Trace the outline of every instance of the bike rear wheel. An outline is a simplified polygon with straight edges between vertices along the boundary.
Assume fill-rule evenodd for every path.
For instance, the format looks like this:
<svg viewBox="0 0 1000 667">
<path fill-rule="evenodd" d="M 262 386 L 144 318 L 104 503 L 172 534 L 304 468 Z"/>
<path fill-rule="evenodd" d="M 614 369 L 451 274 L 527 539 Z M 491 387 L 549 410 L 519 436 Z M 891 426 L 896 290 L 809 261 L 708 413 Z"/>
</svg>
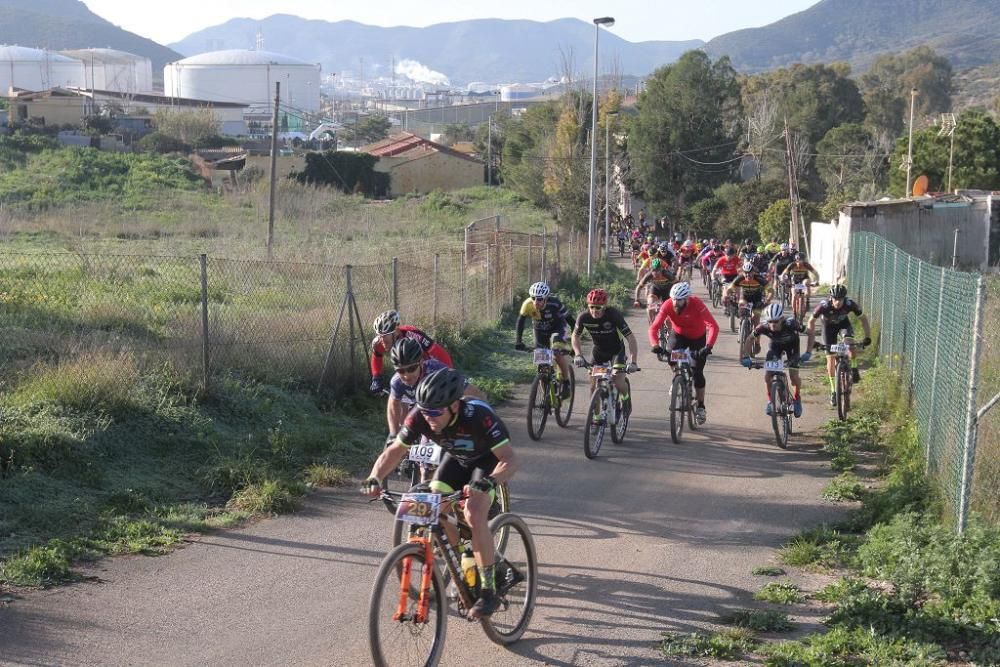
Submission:
<svg viewBox="0 0 1000 667">
<path fill-rule="evenodd" d="M 570 390 L 570 394 L 568 398 L 558 400 L 553 407 L 557 424 L 561 427 L 566 427 L 569 421 L 575 399 L 575 373 L 571 364 L 569 366 L 569 375 L 568 379 Z"/>
<path fill-rule="evenodd" d="M 417 543 L 407 543 L 394 548 L 383 560 L 377 572 L 369 603 L 368 626 L 369 645 L 374 665 L 378 667 L 419 664 L 430 666 L 437 664 L 443 652 L 447 617 L 444 581 L 433 562 L 426 563 L 424 545 Z M 426 593 L 430 597 L 426 623 L 417 623 L 415 619 L 421 592 L 423 568 L 431 568 L 431 587 Z M 401 574 L 408 570 L 410 584 L 404 589 Z M 418 656 L 424 662 L 414 662 L 414 656 Z M 401 610 L 403 615 L 396 618 Z"/>
<path fill-rule="evenodd" d="M 838 418 L 841 420 L 846 420 L 850 409 L 850 386 L 851 380 L 850 375 L 850 371 L 846 363 L 840 362 L 837 368 L 837 380 L 836 385 Z"/>
<path fill-rule="evenodd" d="M 742 346 L 746 340 L 746 339 L 750 337 L 751 329 L 751 323 L 749 317 L 743 317 L 740 319 L 739 330 L 739 334 L 738 338 L 740 346 Z"/>
<path fill-rule="evenodd" d="M 549 403 L 549 380 L 540 374 L 533 380 L 529 394 L 527 409 L 527 422 L 528 434 L 531 439 L 536 441 L 540 439 L 544 430 L 550 408 Z"/>
<path fill-rule="evenodd" d="M 776 379 L 771 381 L 771 416 L 772 426 L 777 443 L 782 449 L 786 448 L 789 436 L 790 417 L 788 408 L 787 391 L 784 382 Z"/>
<path fill-rule="evenodd" d="M 629 416 L 625 414 L 624 408 L 625 404 L 621 397 L 621 394 L 616 392 L 616 401 L 617 405 L 611 406 L 616 416 L 611 433 L 612 443 L 619 444 L 623 442 L 628 426 Z M 626 376 L 625 381 L 628 393 L 630 394 L 630 385 Z"/>
<path fill-rule="evenodd" d="M 721 301 L 720 288 L 714 281 L 710 288 L 713 307 L 719 308 Z"/>
<path fill-rule="evenodd" d="M 683 379 L 682 375 L 678 373 L 674 377 L 671 388 L 670 405 L 670 425 L 672 441 L 676 444 L 680 444 L 683 433 L 685 414 L 689 409 L 688 403 L 686 399 L 687 387 Z"/>
<path fill-rule="evenodd" d="M 533 538 L 524 520 L 514 514 L 503 514 L 490 521 L 490 529 L 496 542 L 500 533 L 509 535 L 502 546 L 497 544 L 497 593 L 501 601 L 500 606 L 492 616 L 481 620 L 481 624 L 485 633 L 490 640 L 500 645 L 508 645 L 520 639 L 530 623 L 534 608 L 537 590 L 537 554 Z"/>
<path fill-rule="evenodd" d="M 587 415 L 584 431 L 584 451 L 587 458 L 592 459 L 597 456 L 603 443 L 604 436 L 607 428 L 607 419 L 601 417 L 604 399 L 601 394 L 601 390 L 597 387 L 592 395 Z M 596 418 L 599 423 L 594 423 Z"/>
</svg>

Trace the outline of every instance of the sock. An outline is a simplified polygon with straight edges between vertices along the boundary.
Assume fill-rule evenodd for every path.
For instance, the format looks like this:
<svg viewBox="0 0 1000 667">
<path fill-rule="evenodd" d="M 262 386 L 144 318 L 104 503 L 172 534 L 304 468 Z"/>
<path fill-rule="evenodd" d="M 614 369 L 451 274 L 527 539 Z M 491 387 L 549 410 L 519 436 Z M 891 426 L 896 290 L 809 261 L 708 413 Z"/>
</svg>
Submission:
<svg viewBox="0 0 1000 667">
<path fill-rule="evenodd" d="M 620 393 L 621 399 L 624 401 L 629 401 L 630 399 L 630 394 L 624 393 Z"/>
<path fill-rule="evenodd" d="M 495 590 L 495 564 L 491 564 L 491 565 L 479 567 L 481 587 L 481 590 Z"/>
<path fill-rule="evenodd" d="M 836 390 L 836 384 L 835 379 L 833 376 L 829 376 L 828 379 L 831 393 L 835 392 Z"/>
<path fill-rule="evenodd" d="M 698 401 L 698 407 L 703 408 L 705 408 L 706 407 L 704 401 Z"/>
<path fill-rule="evenodd" d="M 853 369 L 857 369 L 858 367 L 858 362 L 856 359 L 852 359 L 851 362 L 851 368 Z"/>
<path fill-rule="evenodd" d="M 793 400 L 795 401 L 799 401 L 800 399 L 800 395 L 798 390 L 796 389 L 794 392 L 793 396 Z"/>
</svg>

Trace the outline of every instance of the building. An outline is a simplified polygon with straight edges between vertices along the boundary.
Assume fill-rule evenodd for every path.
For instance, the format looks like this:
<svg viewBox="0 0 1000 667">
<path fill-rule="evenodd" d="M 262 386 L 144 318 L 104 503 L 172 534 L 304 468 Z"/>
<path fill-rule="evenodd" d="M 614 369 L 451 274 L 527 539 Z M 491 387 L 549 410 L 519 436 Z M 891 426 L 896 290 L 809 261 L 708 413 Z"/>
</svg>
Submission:
<svg viewBox="0 0 1000 667">
<path fill-rule="evenodd" d="M 80 125 L 83 118 L 108 108 L 116 110 L 117 114 L 147 117 L 161 110 L 188 110 L 211 109 L 219 125 L 219 134 L 234 136 L 247 135 L 247 128 L 244 116 L 246 105 L 242 104 L 193 99 L 169 97 L 157 94 L 131 94 L 114 91 L 55 88 L 38 92 L 21 92 L 10 100 L 12 117 L 15 121 L 26 122 L 32 119 L 43 125 Z"/>
<path fill-rule="evenodd" d="M 390 196 L 397 196 L 409 193 L 425 194 L 435 190 L 452 190 L 481 185 L 485 182 L 485 163 L 477 158 L 409 133 L 401 133 L 362 148 L 358 150 L 380 158 L 374 169 L 390 175 Z"/>
<path fill-rule="evenodd" d="M 84 65 L 80 60 L 44 50 L 25 47 L 0 45 L 0 95 L 9 97 L 13 89 L 33 91 L 47 90 L 56 87 L 84 87 L 85 81 Z"/>
<path fill-rule="evenodd" d="M 83 84 L 75 87 L 113 91 L 121 93 L 153 93 L 152 65 L 149 58 L 113 49 L 93 48 L 61 51 L 62 55 L 81 61 L 83 65 L 85 78 Z"/>
<path fill-rule="evenodd" d="M 165 93 L 169 96 L 191 98 L 256 105 L 273 108 L 276 84 L 281 83 L 281 103 L 290 114 L 313 113 L 320 109 L 320 66 L 280 54 L 264 51 L 242 50 L 226 50 L 200 54 L 166 65 L 164 69 Z"/>
</svg>

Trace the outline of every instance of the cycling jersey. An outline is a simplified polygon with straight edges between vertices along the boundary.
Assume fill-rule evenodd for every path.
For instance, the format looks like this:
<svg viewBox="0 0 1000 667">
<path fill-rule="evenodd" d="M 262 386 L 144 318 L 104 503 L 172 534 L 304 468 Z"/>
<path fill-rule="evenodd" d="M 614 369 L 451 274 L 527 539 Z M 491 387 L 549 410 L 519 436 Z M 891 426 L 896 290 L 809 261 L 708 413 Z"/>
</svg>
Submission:
<svg viewBox="0 0 1000 667">
<path fill-rule="evenodd" d="M 772 330 L 769 325 L 765 323 L 758 326 L 752 331 L 752 335 L 756 338 L 764 336 L 770 339 L 772 347 L 780 347 L 789 346 L 793 344 L 798 347 L 799 335 L 805 331 L 805 327 L 793 317 L 784 318 L 781 328 L 776 331 Z"/>
<path fill-rule="evenodd" d="M 774 270 L 777 275 L 782 275 L 789 265 L 795 262 L 793 254 L 780 254 L 780 253 L 772 259 L 770 265 Z"/>
<path fill-rule="evenodd" d="M 669 292 L 671 288 L 676 281 L 676 276 L 671 270 L 665 270 L 661 268 L 660 270 L 650 271 L 640 280 L 638 287 L 640 288 L 644 285 L 650 285 L 652 289 L 653 294 L 661 299 L 665 299 L 669 298 Z"/>
<path fill-rule="evenodd" d="M 739 258 L 734 256 L 724 256 L 719 259 L 713 268 L 713 273 L 718 270 L 723 276 L 732 277 L 738 275 L 741 266 L 741 262 Z"/>
<path fill-rule="evenodd" d="M 763 279 L 757 275 L 757 273 L 738 277 L 731 283 L 731 287 L 740 288 L 742 292 L 743 299 L 748 302 L 761 302 L 764 296 L 764 292 L 766 285 Z"/>
<path fill-rule="evenodd" d="M 447 367 L 442 363 L 435 359 L 427 359 L 422 362 L 422 368 L 421 373 L 414 382 L 414 385 L 409 385 L 404 382 L 402 376 L 398 373 L 394 373 L 390 382 L 390 398 L 401 402 L 408 405 L 414 405 L 416 387 L 420 379 L 435 371 Z"/>
<path fill-rule="evenodd" d="M 832 300 L 826 299 L 822 300 L 814 310 L 812 316 L 815 318 L 823 317 L 826 323 L 831 324 L 838 324 L 844 321 L 848 320 L 849 314 L 853 314 L 860 317 L 864 314 L 860 306 L 851 299 L 847 297 L 839 309 L 833 307 Z"/>
<path fill-rule="evenodd" d="M 564 336 L 567 322 L 572 326 L 574 320 L 565 306 L 556 296 L 550 294 L 540 311 L 531 297 L 527 298 L 522 304 L 516 326 L 516 339 L 518 343 L 522 341 L 525 324 L 528 318 L 532 319 L 536 340 L 547 340 L 554 332 Z"/>
<path fill-rule="evenodd" d="M 765 246 L 765 251 L 771 255 L 777 255 L 781 250 L 780 244 L 776 243 L 770 243 Z"/>
<path fill-rule="evenodd" d="M 793 261 L 785 270 L 783 273 L 789 275 L 795 284 L 801 283 L 811 274 L 817 274 L 816 270 L 807 262 L 798 263 Z"/>
<path fill-rule="evenodd" d="M 669 319 L 673 332 L 687 339 L 698 339 L 707 334 L 707 345 L 714 345 L 719 333 L 719 328 L 717 322 L 703 302 L 697 296 L 689 296 L 687 304 L 679 314 L 675 309 L 673 299 L 669 299 L 663 303 L 648 332 L 651 345 L 656 347 L 659 343 L 659 331 Z"/>
<path fill-rule="evenodd" d="M 599 349 L 609 353 L 616 352 L 623 347 L 623 339 L 633 334 L 621 311 L 613 307 L 606 307 L 600 317 L 596 317 L 588 311 L 584 311 L 578 316 L 574 330 L 574 335 L 579 336 L 586 330 L 589 334 L 595 350 Z"/>
<path fill-rule="evenodd" d="M 492 451 L 510 442 L 509 433 L 504 423 L 492 408 L 485 402 L 473 399 L 460 399 L 460 406 L 452 421 L 439 433 L 435 433 L 418 408 L 413 408 L 406 417 L 397 437 L 396 442 L 408 448 L 420 442 L 422 436 L 441 446 L 450 455 L 466 466 L 492 469 L 498 461 Z"/>
<path fill-rule="evenodd" d="M 407 325 L 401 325 L 396 330 L 399 336 L 415 340 L 420 344 L 425 356 L 436 359 L 448 367 L 452 367 L 453 363 L 448 353 L 438 344 L 425 333 L 415 327 Z M 386 352 L 386 347 L 382 344 L 381 337 L 376 336 L 372 343 L 372 352 L 370 362 L 370 370 L 373 377 L 377 377 L 383 372 L 383 357 Z"/>
</svg>

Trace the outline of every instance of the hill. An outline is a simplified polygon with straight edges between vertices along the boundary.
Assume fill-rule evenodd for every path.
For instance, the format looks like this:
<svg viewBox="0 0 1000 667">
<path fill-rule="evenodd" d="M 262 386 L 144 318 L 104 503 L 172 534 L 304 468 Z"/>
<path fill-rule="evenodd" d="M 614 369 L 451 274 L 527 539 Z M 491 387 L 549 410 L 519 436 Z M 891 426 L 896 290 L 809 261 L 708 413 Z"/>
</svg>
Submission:
<svg viewBox="0 0 1000 667">
<path fill-rule="evenodd" d="M 922 45 L 930 46 L 950 60 L 957 70 L 1000 61 L 1000 33 L 996 26 L 996 18 L 1000 12 L 1000 0 L 822 0 L 810 8 L 763 27 L 736 31 L 712 39 L 703 48 L 713 56 L 729 55 L 737 69 L 746 72 L 757 72 L 786 66 L 796 62 L 809 63 L 848 61 L 855 71 L 864 70 L 879 53 L 900 52 Z"/>
<path fill-rule="evenodd" d="M 594 39 L 594 25 L 574 18 L 545 22 L 514 20 L 482 19 L 432 25 L 424 28 L 404 27 L 383 28 L 350 21 L 328 22 L 281 14 L 261 20 L 239 18 L 199 31 L 170 46 L 187 56 L 210 50 L 253 47 L 258 29 L 264 34 L 266 49 L 322 64 L 324 72 L 360 71 L 362 60 L 365 76 L 389 76 L 392 61 L 411 60 L 448 77 L 453 84 L 481 81 L 493 83 L 542 81 L 561 74 L 561 51 L 573 54 L 578 77 L 591 71 Z M 701 40 L 674 42 L 665 41 L 629 42 L 603 30 L 601 41 L 602 62 L 610 64 L 616 57 L 621 73 L 642 75 L 677 59 L 683 52 L 703 45 Z"/>
<path fill-rule="evenodd" d="M 89 10 L 84 3 L 77 0 L 0 0 L 0 43 L 50 49 L 103 48 L 116 49 L 147 57 L 152 61 L 155 79 L 161 77 L 163 65 L 182 57 L 177 53 L 155 42 L 117 27 Z"/>
</svg>

